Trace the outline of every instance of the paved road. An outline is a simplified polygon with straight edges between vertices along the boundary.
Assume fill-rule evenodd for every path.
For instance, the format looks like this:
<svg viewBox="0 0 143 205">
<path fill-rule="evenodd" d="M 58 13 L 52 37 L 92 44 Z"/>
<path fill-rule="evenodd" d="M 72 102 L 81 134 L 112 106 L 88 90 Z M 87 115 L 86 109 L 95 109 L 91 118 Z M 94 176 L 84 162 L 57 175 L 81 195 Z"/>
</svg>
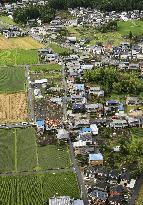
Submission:
<svg viewBox="0 0 143 205">
<path fill-rule="evenodd" d="M 83 199 L 85 205 L 86 205 L 90 204 L 88 202 L 87 193 L 85 187 L 85 186 L 80 170 L 74 155 L 74 150 L 73 145 L 70 139 L 69 140 L 70 156 L 75 172 L 76 172 L 79 185 L 81 194 L 81 196 Z M 65 92 L 64 93 L 63 108 L 63 118 L 66 122 L 67 118 L 67 104 L 66 100 L 67 96 L 67 85 L 65 77 L 65 65 L 62 59 L 61 58 L 62 66 L 62 78 Z"/>
<path fill-rule="evenodd" d="M 33 89 L 30 83 L 29 84 L 30 77 L 29 73 L 30 73 L 29 69 L 29 65 L 26 65 L 26 75 L 28 87 L 28 100 L 29 104 L 28 102 L 29 108 L 29 117 L 34 123 L 35 119 L 34 105 L 33 100 Z"/>
<path fill-rule="evenodd" d="M 141 187 L 143 183 L 143 174 L 141 174 L 141 175 L 136 182 L 134 192 L 133 190 L 132 196 L 128 204 L 131 205 L 135 205 L 136 201 L 137 198 Z"/>
</svg>

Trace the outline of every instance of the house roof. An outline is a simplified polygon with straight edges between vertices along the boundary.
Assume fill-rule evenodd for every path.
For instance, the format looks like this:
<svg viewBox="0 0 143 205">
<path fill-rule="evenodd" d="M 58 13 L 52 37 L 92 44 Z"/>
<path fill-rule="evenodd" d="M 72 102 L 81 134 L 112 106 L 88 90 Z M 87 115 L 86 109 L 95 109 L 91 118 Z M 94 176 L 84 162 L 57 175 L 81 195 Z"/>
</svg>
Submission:
<svg viewBox="0 0 143 205">
<path fill-rule="evenodd" d="M 42 120 L 37 120 L 36 123 L 38 127 L 43 127 L 44 125 L 44 120 L 40 119 Z"/>
<path fill-rule="evenodd" d="M 57 138 L 60 139 L 67 139 L 69 137 L 69 133 L 66 131 L 68 130 L 66 130 L 62 128 L 63 129 L 59 129 L 58 131 Z"/>
<path fill-rule="evenodd" d="M 103 158 L 103 155 L 101 153 L 95 154 L 96 153 L 92 154 L 89 154 L 89 160 L 91 161 L 96 160 L 94 161 L 98 160 L 101 160 L 102 162 Z"/>
<path fill-rule="evenodd" d="M 75 199 L 73 205 L 84 205 L 84 204 L 83 200 L 77 199 L 76 201 Z"/>
<path fill-rule="evenodd" d="M 105 201 L 106 200 L 108 196 L 107 192 L 96 190 L 95 190 L 91 193 L 91 197 L 92 196 Z"/>
</svg>

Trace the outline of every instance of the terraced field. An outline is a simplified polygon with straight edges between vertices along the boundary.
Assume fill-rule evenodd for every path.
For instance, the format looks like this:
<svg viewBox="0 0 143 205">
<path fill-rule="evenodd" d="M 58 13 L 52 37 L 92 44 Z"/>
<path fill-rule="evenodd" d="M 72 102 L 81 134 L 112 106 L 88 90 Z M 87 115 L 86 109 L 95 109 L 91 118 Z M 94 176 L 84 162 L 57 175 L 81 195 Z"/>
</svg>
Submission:
<svg viewBox="0 0 143 205">
<path fill-rule="evenodd" d="M 1 186 L 0 193 L 0 200 L 1 204 L 12 205 L 42 205 L 47 204 L 49 197 L 66 195 L 76 198 L 79 198 L 79 191 L 76 177 L 74 173 L 70 173 L 66 172 L 68 173 L 51 174 L 53 173 L 42 175 L 35 175 L 16 177 L 1 177 L 0 180 L 0 188 Z"/>
<path fill-rule="evenodd" d="M 30 64 L 34 64 L 38 63 L 38 57 L 37 50 L 30 50 L 15 49 L 11 50 L 0 50 L 0 65 L 19 65 Z"/>
</svg>

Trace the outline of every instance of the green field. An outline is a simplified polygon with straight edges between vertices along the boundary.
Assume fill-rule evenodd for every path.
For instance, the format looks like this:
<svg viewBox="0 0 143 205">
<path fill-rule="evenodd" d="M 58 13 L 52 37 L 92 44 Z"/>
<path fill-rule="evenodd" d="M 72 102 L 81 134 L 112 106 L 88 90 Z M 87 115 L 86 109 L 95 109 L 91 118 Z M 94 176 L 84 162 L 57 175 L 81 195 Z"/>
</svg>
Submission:
<svg viewBox="0 0 143 205">
<path fill-rule="evenodd" d="M 12 25 L 16 25 L 16 24 L 12 19 L 7 16 L 0 16 L 0 20 L 4 23 Z"/>
<path fill-rule="evenodd" d="M 50 63 L 45 65 L 31 66 L 31 71 L 38 72 L 44 71 L 43 72 L 51 71 L 55 70 L 53 71 L 60 71 L 61 70 L 61 66 L 58 64 L 54 63 Z"/>
<path fill-rule="evenodd" d="M 70 166 L 69 155 L 69 151 L 67 147 L 68 146 L 61 146 L 63 147 L 59 146 L 60 147 L 53 145 L 48 145 L 44 147 L 38 147 L 39 164 L 39 166 L 45 169 L 48 168 L 48 169 L 55 168 L 55 169 L 58 168 L 65 168 Z"/>
<path fill-rule="evenodd" d="M 135 205 L 142 205 L 143 203 L 143 186 L 142 184 L 140 191 L 138 195 L 138 197 L 136 201 Z"/>
<path fill-rule="evenodd" d="M 37 146 L 35 133 L 35 129 L 33 128 L 27 128 L 23 129 L 12 129 L 8 130 L 0 129 L 0 172 L 4 172 L 15 171 L 13 172 L 22 171 L 30 171 L 39 169 L 42 170 L 51 169 L 64 168 L 68 168 L 70 165 L 70 161 L 69 152 L 67 146 L 52 145 L 48 145 L 43 147 Z"/>
<path fill-rule="evenodd" d="M 54 52 L 61 55 L 65 53 L 65 52 L 68 53 L 72 53 L 72 51 L 68 48 L 64 48 L 59 45 L 55 44 L 56 43 L 52 43 L 48 45 Z"/>
<path fill-rule="evenodd" d="M 118 22 L 118 27 L 119 25 L 118 32 L 123 35 L 128 35 L 130 31 L 134 34 L 132 35 L 142 35 L 143 33 L 143 21 L 141 20 L 133 20 L 129 21 L 122 21 Z"/>
<path fill-rule="evenodd" d="M 87 44 L 91 46 L 94 45 L 98 42 L 102 42 L 104 44 L 109 42 L 110 43 L 114 45 L 119 45 L 121 41 L 125 41 L 124 40 L 122 37 L 121 33 L 117 32 L 100 33 L 96 28 L 95 26 L 94 28 L 88 27 L 82 27 L 84 26 L 77 27 L 73 26 L 75 27 L 69 27 L 67 28 L 70 35 L 71 36 L 76 36 L 78 40 L 79 40 L 83 38 L 90 38 L 90 42 Z"/>
<path fill-rule="evenodd" d="M 68 173 L 51 174 L 35 175 L 11 177 L 1 177 L 0 180 L 0 201 L 2 205 L 42 205 L 47 204 L 49 198 L 55 196 L 70 196 L 75 198 L 79 198 L 79 191 L 76 177 L 74 173 L 70 173 L 66 172 Z"/>
<path fill-rule="evenodd" d="M 19 65 L 30 64 L 34 64 L 38 63 L 38 59 L 37 50 L 25 50 L 19 49 L 15 49 L 13 50 L 0 50 L 0 65 Z"/>
<path fill-rule="evenodd" d="M 0 172 L 4 172 L 14 170 L 15 155 L 14 150 L 14 130 L 9 130 L 9 131 L 2 129 L 0 131 Z"/>
<path fill-rule="evenodd" d="M 25 90 L 26 79 L 25 72 L 25 68 L 23 67 L 0 67 L 0 92 L 14 92 L 21 91 Z"/>
</svg>

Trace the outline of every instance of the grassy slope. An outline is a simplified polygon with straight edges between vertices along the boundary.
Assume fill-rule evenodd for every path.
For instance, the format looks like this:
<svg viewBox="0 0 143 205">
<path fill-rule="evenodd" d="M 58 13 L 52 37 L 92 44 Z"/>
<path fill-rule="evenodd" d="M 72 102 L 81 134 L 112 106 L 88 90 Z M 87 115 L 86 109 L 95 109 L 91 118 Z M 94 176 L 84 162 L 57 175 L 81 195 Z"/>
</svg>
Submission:
<svg viewBox="0 0 143 205">
<path fill-rule="evenodd" d="M 143 203 L 143 185 L 142 185 L 137 199 L 135 205 L 142 205 Z"/>
<path fill-rule="evenodd" d="M 130 21 L 128 21 L 126 22 L 122 21 L 118 22 L 118 26 L 119 26 L 118 32 L 123 35 L 128 35 L 130 31 L 134 34 L 132 35 L 142 35 L 143 33 L 143 21 L 139 20 L 138 21 L 134 20 Z"/>
<path fill-rule="evenodd" d="M 12 19 L 7 16 L 0 16 L 0 20 L 5 23 L 13 25 L 17 25 L 16 24 Z"/>
<path fill-rule="evenodd" d="M 24 37 L 10 38 L 8 39 L 3 36 L 0 36 L 0 49 L 19 49 L 17 48 L 22 49 L 36 49 L 43 48 L 44 46 L 44 45 L 38 42 L 30 37 Z"/>
<path fill-rule="evenodd" d="M 15 92 L 25 90 L 26 77 L 25 76 L 25 69 L 22 67 L 10 67 L 4 68 L 6 67 L 0 67 L 0 92 Z"/>
</svg>

